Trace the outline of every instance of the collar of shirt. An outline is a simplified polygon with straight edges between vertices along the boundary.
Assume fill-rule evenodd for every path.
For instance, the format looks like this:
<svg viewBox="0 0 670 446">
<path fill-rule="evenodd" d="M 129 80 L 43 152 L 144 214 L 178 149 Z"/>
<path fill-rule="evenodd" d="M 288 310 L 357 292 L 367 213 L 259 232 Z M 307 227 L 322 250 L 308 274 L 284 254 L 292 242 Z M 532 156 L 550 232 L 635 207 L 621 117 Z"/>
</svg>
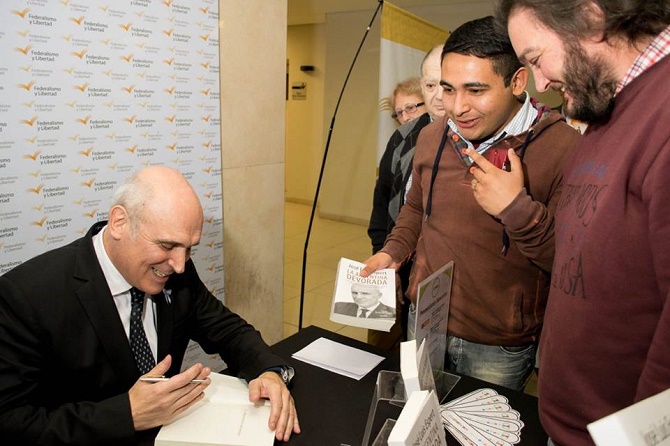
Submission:
<svg viewBox="0 0 670 446">
<path fill-rule="evenodd" d="M 123 277 L 113 264 L 106 252 L 103 241 L 103 234 L 106 229 L 105 225 L 97 234 L 93 236 L 93 244 L 96 255 L 111 293 L 114 296 L 128 292 L 131 286 Z"/>
<path fill-rule="evenodd" d="M 529 92 L 524 92 L 525 96 L 524 103 L 516 114 L 500 132 L 480 144 L 477 148 L 477 152 L 481 154 L 494 144 L 507 135 L 518 135 L 529 129 L 538 117 L 539 111 L 531 104 Z M 447 123 L 454 133 L 455 133 L 466 143 L 469 148 L 474 148 L 473 144 L 459 133 L 456 125 L 451 119 L 447 119 Z"/>
<path fill-rule="evenodd" d="M 369 317 L 372 312 L 377 309 L 377 308 L 381 303 L 382 302 L 378 302 L 375 306 L 369 308 L 365 308 L 360 306 L 358 307 L 357 316 L 360 315 L 362 309 L 363 310 L 367 310 L 367 313 L 365 317 Z"/>
<path fill-rule="evenodd" d="M 636 59 L 633 63 L 624 77 L 620 82 L 617 87 L 615 95 L 641 74 L 670 53 L 670 26 L 667 26 L 661 33 L 656 36 Z"/>
</svg>

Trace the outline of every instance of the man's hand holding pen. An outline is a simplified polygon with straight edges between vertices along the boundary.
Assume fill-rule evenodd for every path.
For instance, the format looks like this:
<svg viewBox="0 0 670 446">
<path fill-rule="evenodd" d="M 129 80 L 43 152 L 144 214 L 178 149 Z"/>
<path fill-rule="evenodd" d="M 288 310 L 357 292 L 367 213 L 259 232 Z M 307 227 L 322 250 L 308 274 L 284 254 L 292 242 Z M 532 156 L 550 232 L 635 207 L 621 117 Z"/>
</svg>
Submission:
<svg viewBox="0 0 670 446">
<path fill-rule="evenodd" d="M 169 370 L 171 363 L 171 356 L 169 355 L 160 362 L 146 375 L 135 383 L 128 393 L 135 430 L 145 430 L 168 423 L 175 417 L 204 397 L 204 391 L 210 383 L 208 376 L 212 371 L 201 364 L 196 364 L 183 372 L 170 378 L 155 382 L 157 376 L 161 377 Z M 191 382 L 197 380 L 203 382 Z"/>
</svg>

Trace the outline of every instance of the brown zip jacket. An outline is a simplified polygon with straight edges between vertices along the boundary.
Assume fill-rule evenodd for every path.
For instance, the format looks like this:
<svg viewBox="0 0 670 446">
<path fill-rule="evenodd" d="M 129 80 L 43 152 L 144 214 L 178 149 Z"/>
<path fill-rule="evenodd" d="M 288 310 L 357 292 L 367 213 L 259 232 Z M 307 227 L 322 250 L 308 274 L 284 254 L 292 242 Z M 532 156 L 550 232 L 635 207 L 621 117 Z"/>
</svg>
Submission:
<svg viewBox="0 0 670 446">
<path fill-rule="evenodd" d="M 475 200 L 471 188 L 472 175 L 461 160 L 458 151 L 460 147 L 453 134 L 449 134 L 439 164 L 433 187 L 431 213 L 427 219 L 425 211 L 430 188 L 433 165 L 446 123 L 446 116 L 423 128 L 419 136 L 414 160 L 412 185 L 394 228 L 381 251 L 389 254 L 396 261 L 403 261 L 416 254 L 407 295 L 415 303 L 418 283 L 451 260 L 455 262 L 448 327 L 449 334 L 474 342 L 490 345 L 517 346 L 535 342 L 540 333 L 549 290 L 550 272 L 554 254 L 554 211 L 561 195 L 562 167 L 580 135 L 565 123 L 559 113 L 545 110 L 531 128 L 533 132 L 522 159 L 526 187 L 501 214 L 495 217 L 486 213 Z M 527 135 L 525 131 L 497 142 L 494 147 L 514 148 L 519 151 Z M 509 248 L 505 255 L 501 254 L 503 243 L 503 227 L 509 238 Z"/>
</svg>

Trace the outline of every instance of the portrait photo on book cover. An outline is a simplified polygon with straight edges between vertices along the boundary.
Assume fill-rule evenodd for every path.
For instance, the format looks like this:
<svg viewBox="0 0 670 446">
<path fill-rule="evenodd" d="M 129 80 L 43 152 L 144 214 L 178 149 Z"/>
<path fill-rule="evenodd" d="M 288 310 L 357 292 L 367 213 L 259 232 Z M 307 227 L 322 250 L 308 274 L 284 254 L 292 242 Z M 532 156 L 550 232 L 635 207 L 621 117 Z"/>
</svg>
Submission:
<svg viewBox="0 0 670 446">
<path fill-rule="evenodd" d="M 395 319 L 395 308 L 385 304 L 381 301 L 383 294 L 380 286 L 372 284 L 356 283 L 352 283 L 350 289 L 351 301 L 336 301 L 334 305 L 334 312 L 342 315 L 362 318 L 375 319 Z"/>
</svg>

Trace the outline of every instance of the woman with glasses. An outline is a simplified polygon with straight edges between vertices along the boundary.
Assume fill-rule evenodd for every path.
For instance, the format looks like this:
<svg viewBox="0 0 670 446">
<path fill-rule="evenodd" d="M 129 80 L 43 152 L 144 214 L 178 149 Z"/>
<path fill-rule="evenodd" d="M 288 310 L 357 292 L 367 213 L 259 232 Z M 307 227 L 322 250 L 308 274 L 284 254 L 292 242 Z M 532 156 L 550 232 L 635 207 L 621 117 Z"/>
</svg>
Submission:
<svg viewBox="0 0 670 446">
<path fill-rule="evenodd" d="M 415 77 L 411 77 L 398 83 L 395 88 L 390 99 L 392 105 L 394 110 L 392 116 L 401 125 L 425 113 L 426 109 L 422 98 L 421 85 L 419 79 Z"/>
</svg>

